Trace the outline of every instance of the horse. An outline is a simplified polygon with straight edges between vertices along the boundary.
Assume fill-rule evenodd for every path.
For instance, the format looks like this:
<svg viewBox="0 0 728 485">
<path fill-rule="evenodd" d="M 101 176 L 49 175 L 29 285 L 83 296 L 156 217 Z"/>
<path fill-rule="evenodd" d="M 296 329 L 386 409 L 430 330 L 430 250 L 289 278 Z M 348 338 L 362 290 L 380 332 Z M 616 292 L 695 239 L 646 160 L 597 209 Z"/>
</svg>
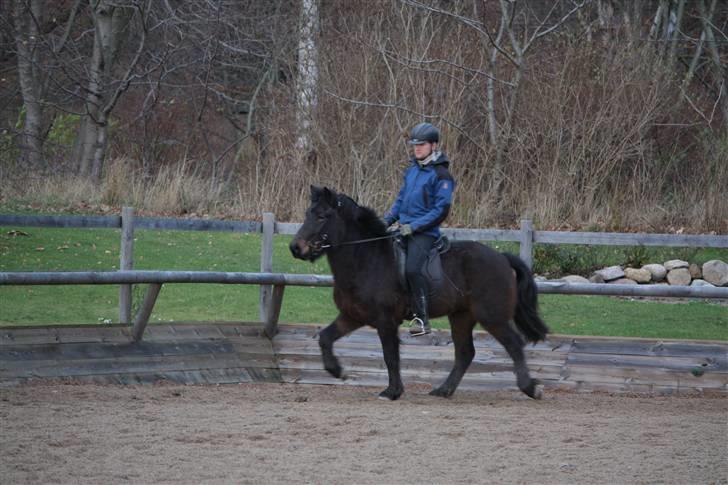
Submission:
<svg viewBox="0 0 728 485">
<path fill-rule="evenodd" d="M 381 399 L 397 400 L 405 390 L 400 376 L 399 327 L 408 314 L 408 292 L 400 280 L 396 266 L 392 238 L 384 223 L 372 209 L 359 205 L 350 197 L 325 187 L 311 186 L 311 203 L 305 214 L 305 220 L 289 245 L 293 257 L 313 262 L 325 254 L 334 278 L 333 297 L 339 312 L 337 317 L 318 334 L 324 368 L 335 378 L 344 378 L 343 370 L 332 349 L 335 341 L 366 325 L 376 328 L 381 343 L 389 379 L 388 387 L 379 394 Z M 441 265 L 447 281 L 429 303 L 429 315 L 433 318 L 448 315 L 455 354 L 454 366 L 444 382 L 429 393 L 434 396 L 451 397 L 474 357 L 473 331 L 477 322 L 503 346 L 513 361 L 518 389 L 533 399 L 542 398 L 542 385 L 530 376 L 523 350 L 526 343 L 544 340 L 549 330 L 539 315 L 536 286 L 528 266 L 518 257 L 472 241 L 453 241 L 449 250 L 441 255 Z"/>
</svg>

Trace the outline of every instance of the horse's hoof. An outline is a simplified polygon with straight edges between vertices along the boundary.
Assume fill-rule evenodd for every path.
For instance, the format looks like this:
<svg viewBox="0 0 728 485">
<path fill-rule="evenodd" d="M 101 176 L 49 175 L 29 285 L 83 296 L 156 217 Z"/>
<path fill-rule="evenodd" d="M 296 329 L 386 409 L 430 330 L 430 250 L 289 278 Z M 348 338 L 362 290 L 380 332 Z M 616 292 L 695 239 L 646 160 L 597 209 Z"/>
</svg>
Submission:
<svg viewBox="0 0 728 485">
<path fill-rule="evenodd" d="M 429 395 L 434 396 L 445 398 L 447 398 L 451 397 L 454 391 L 450 391 L 446 389 L 442 388 L 436 388 L 429 392 Z"/>
<path fill-rule="evenodd" d="M 543 397 L 543 385 L 533 382 L 522 391 L 530 397 L 535 400 L 541 400 Z"/>
<path fill-rule="evenodd" d="M 381 392 L 378 396 L 379 399 L 384 400 L 392 401 L 396 400 L 400 398 L 402 394 L 402 391 L 395 391 L 388 388 Z"/>
<path fill-rule="evenodd" d="M 339 365 L 335 365 L 337 366 L 326 367 L 326 370 L 334 377 L 338 379 L 341 379 L 346 378 L 345 377 L 343 373 L 343 368 Z"/>
</svg>

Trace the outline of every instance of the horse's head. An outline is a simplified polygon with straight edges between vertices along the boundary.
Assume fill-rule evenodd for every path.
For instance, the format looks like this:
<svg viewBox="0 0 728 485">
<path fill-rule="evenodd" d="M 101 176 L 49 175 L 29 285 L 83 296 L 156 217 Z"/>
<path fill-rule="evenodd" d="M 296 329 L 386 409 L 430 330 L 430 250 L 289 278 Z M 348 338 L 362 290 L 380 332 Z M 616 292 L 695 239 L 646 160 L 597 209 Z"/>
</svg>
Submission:
<svg viewBox="0 0 728 485">
<path fill-rule="evenodd" d="M 338 242 L 340 234 L 343 230 L 342 224 L 336 224 L 339 217 L 339 211 L 342 206 L 342 198 L 333 191 L 327 188 L 311 186 L 311 204 L 307 210 L 303 224 L 290 244 L 290 249 L 294 257 L 300 259 L 314 261 L 320 257 L 328 247 Z"/>
</svg>

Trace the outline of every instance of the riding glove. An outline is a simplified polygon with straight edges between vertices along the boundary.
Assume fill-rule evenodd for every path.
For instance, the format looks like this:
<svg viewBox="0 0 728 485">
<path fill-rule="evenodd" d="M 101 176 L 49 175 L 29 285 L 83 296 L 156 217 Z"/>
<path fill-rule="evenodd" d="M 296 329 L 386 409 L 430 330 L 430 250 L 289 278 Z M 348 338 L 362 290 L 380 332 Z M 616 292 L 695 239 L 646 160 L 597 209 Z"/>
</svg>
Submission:
<svg viewBox="0 0 728 485">
<path fill-rule="evenodd" d="M 400 226 L 400 235 L 405 237 L 409 236 L 413 234 L 413 230 L 410 224 L 405 224 Z"/>
</svg>

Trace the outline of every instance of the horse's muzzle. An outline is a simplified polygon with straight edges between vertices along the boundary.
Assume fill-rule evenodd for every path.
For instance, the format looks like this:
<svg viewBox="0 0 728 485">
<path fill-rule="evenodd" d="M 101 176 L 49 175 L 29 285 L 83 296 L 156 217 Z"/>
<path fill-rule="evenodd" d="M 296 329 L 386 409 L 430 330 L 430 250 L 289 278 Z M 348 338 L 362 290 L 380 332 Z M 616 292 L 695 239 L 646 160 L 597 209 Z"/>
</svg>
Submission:
<svg viewBox="0 0 728 485">
<path fill-rule="evenodd" d="M 313 251 L 311 246 L 304 240 L 298 239 L 294 239 L 289 246 L 291 252 L 294 258 L 304 260 L 313 260 L 315 257 L 315 251 Z"/>
</svg>

